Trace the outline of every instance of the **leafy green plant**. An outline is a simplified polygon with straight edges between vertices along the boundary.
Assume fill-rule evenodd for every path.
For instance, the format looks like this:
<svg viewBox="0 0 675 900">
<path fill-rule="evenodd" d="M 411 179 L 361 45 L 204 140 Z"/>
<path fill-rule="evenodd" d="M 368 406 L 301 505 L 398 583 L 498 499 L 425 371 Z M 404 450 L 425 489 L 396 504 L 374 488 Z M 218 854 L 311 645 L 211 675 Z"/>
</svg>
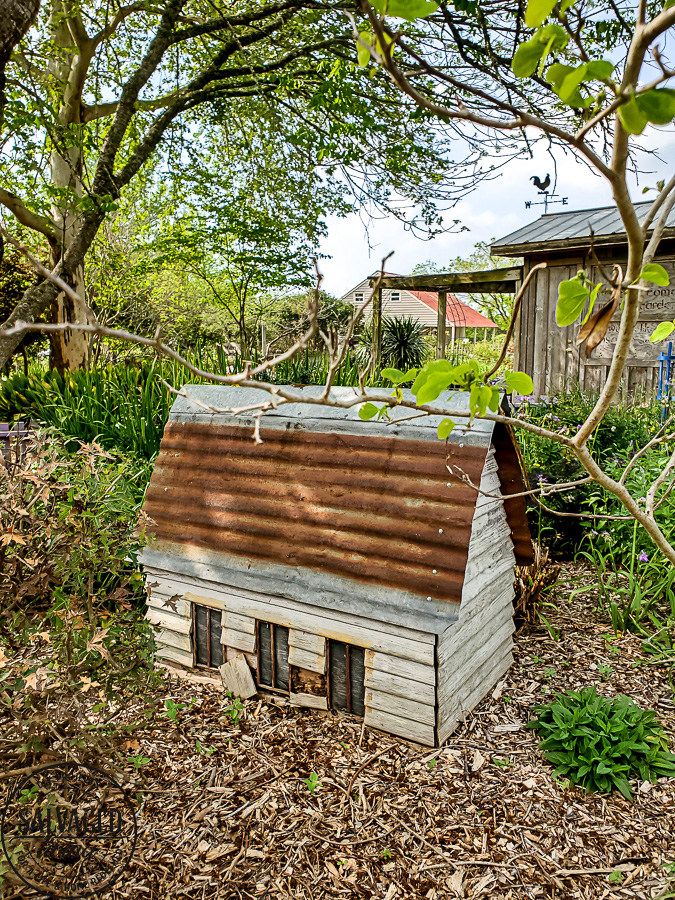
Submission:
<svg viewBox="0 0 675 900">
<path fill-rule="evenodd" d="M 613 669 L 611 665 L 600 664 L 598 667 L 598 672 L 602 681 L 607 681 L 613 672 Z"/>
<path fill-rule="evenodd" d="M 150 762 L 150 758 L 144 756 L 140 754 L 139 755 L 133 756 L 128 757 L 128 761 L 134 765 L 136 771 L 139 772 L 140 768 L 146 765 Z"/>
<path fill-rule="evenodd" d="M 176 704 L 174 700 L 168 697 L 165 702 L 165 709 L 164 713 L 172 722 L 176 722 L 180 711 L 186 708 L 186 703 L 180 703 Z"/>
<path fill-rule="evenodd" d="M 652 782 L 663 776 L 675 777 L 675 754 L 668 752 L 666 735 L 653 710 L 643 710 L 627 697 L 622 695 L 609 699 L 597 694 L 595 686 L 587 686 L 582 691 L 557 694 L 551 703 L 534 708 L 537 718 L 529 722 L 527 727 L 533 729 L 542 739 L 539 745 L 547 760 L 555 766 L 554 776 L 566 776 L 572 785 L 577 785 L 587 791 L 611 792 L 616 787 L 628 800 L 633 796 L 628 778 L 637 777 Z"/>
<path fill-rule="evenodd" d="M 234 726 L 238 726 L 241 714 L 244 710 L 244 706 L 239 698 L 234 698 L 229 706 L 225 709 L 224 713 L 231 721 Z M 228 696 L 233 696 L 228 691 Z"/>
<path fill-rule="evenodd" d="M 303 779 L 303 781 L 306 785 L 308 790 L 312 793 L 319 787 L 321 786 L 318 776 L 316 772 L 312 771 L 307 779 Z"/>
<path fill-rule="evenodd" d="M 615 870 L 608 874 L 608 882 L 611 884 L 615 884 L 619 885 L 623 883 L 625 879 L 624 873 L 619 870 Z"/>
<path fill-rule="evenodd" d="M 429 350 L 425 338 L 425 329 L 423 325 L 411 316 L 397 318 L 384 318 L 382 325 L 382 360 L 386 365 L 405 371 L 412 368 L 418 368 L 422 366 Z"/>
</svg>

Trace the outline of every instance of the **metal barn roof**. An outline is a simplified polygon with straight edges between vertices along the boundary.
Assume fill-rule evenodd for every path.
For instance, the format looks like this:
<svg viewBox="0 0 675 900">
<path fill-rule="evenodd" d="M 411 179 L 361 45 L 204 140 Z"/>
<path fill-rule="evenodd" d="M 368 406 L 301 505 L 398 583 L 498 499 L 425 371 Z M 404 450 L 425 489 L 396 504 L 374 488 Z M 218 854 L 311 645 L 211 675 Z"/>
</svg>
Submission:
<svg viewBox="0 0 675 900">
<path fill-rule="evenodd" d="M 447 627 L 448 614 L 460 601 L 477 492 L 448 474 L 446 464 L 456 464 L 478 485 L 491 443 L 495 448 L 503 494 L 522 492 L 522 479 L 512 438 L 503 426 L 477 419 L 470 429 L 460 423 L 446 443 L 436 438 L 439 417 L 409 419 L 412 411 L 400 408 L 392 410 L 392 424 L 358 419 L 359 405 L 346 409 L 303 403 L 285 405 L 261 417 L 262 444 L 253 443 L 253 415 L 208 410 L 246 407 L 261 401 L 261 392 L 248 388 L 188 385 L 189 399 L 179 396 L 173 405 L 144 505 L 156 540 L 143 553 L 144 563 L 258 592 L 272 594 L 328 608 L 348 598 L 353 614 L 376 611 L 383 621 L 401 621 L 401 610 L 433 631 Z M 529 562 L 531 546 L 524 501 L 519 497 L 504 503 L 518 559 Z M 454 394 L 453 408 L 468 410 L 468 394 Z M 333 397 L 355 397 L 354 388 L 332 388 Z M 309 386 L 301 391 L 309 400 L 318 398 L 323 389 Z"/>
<path fill-rule="evenodd" d="M 595 243 L 600 244 L 619 244 L 625 242 L 625 232 L 616 206 L 546 214 L 535 221 L 494 242 L 491 249 L 495 256 L 516 256 L 543 250 L 561 249 L 587 246 L 590 242 L 590 226 L 593 230 Z M 669 215 L 665 237 L 675 236 L 675 207 Z M 634 204 L 640 219 L 646 214 L 651 205 L 651 201 Z"/>
</svg>

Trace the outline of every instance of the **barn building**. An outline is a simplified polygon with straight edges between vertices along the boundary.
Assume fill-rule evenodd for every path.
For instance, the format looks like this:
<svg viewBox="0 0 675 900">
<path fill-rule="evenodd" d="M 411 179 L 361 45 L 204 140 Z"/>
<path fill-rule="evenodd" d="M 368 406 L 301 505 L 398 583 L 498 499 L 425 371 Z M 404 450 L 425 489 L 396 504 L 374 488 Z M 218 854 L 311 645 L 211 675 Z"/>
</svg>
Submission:
<svg viewBox="0 0 675 900">
<path fill-rule="evenodd" d="M 437 440 L 438 418 L 409 418 L 409 410 L 396 409 L 391 422 L 361 421 L 357 405 L 347 409 L 300 403 L 284 406 L 261 417 L 261 444 L 253 442 L 253 416 L 222 411 L 259 402 L 261 393 L 253 389 L 190 385 L 173 405 L 144 505 L 155 538 L 142 557 L 149 587 L 149 620 L 159 628 L 157 658 L 173 668 L 215 676 L 233 660 L 244 663 L 256 689 L 285 695 L 293 706 L 346 711 L 364 718 L 365 724 L 425 745 L 438 746 L 505 673 L 512 661 L 514 565 L 532 562 L 532 548 L 522 495 L 522 480 L 512 435 L 504 426 L 480 419 L 469 429 L 461 416 L 447 443 Z M 483 493 L 448 472 L 448 466 L 458 466 Z M 456 394 L 451 409 L 468 412 L 468 395 Z M 354 398 L 353 388 L 332 388 L 336 399 Z M 301 388 L 304 398 L 316 398 L 321 388 Z"/>
<path fill-rule="evenodd" d="M 537 272 L 525 294 L 514 342 L 514 368 L 531 374 L 536 396 L 579 385 L 583 391 L 598 392 L 605 382 L 611 360 L 619 324 L 620 310 L 616 313 L 605 338 L 587 359 L 576 343 L 578 322 L 563 329 L 556 325 L 555 310 L 560 282 L 573 277 L 583 268 L 594 283 L 602 280 L 592 254 L 591 228 L 593 232 L 593 247 L 600 263 L 610 272 L 614 263 L 626 267 L 627 246 L 623 227 L 616 207 L 545 214 L 536 221 L 496 241 L 492 246 L 493 256 L 523 257 L 523 279 L 537 263 L 546 262 L 548 267 Z M 651 343 L 650 336 L 659 322 L 675 318 L 675 209 L 672 209 L 655 261 L 663 264 L 670 276 L 670 285 L 665 287 L 651 285 L 643 295 L 641 311 L 623 381 L 625 393 L 655 393 L 658 386 L 659 368 L 658 356 L 667 346 L 667 342 Z M 641 219 L 651 206 L 651 202 L 634 205 Z"/>
</svg>

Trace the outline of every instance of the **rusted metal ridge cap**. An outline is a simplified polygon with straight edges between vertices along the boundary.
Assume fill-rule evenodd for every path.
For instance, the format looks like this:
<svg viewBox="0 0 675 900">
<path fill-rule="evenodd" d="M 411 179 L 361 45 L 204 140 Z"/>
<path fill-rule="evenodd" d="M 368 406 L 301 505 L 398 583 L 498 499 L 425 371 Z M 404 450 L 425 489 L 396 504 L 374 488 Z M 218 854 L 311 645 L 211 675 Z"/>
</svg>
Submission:
<svg viewBox="0 0 675 900">
<path fill-rule="evenodd" d="M 313 402 L 284 404 L 277 409 L 267 410 L 261 418 L 261 434 L 267 429 L 277 430 L 294 429 L 305 432 L 336 433 L 437 442 L 437 427 L 444 416 L 418 416 L 413 409 L 398 407 L 390 410 L 390 420 L 363 420 L 359 418 L 360 402 L 348 408 L 325 406 L 317 403 L 324 389 L 319 386 L 285 387 Z M 197 385 L 191 384 L 184 387 L 187 397 L 177 396 L 170 413 L 169 422 L 185 424 L 223 425 L 253 428 L 256 419 L 251 411 L 233 414 L 232 409 L 242 409 L 267 400 L 269 395 L 257 389 L 231 386 Z M 468 427 L 469 393 L 446 391 L 432 405 L 467 414 L 463 416 L 450 416 L 456 424 L 448 439 L 450 443 L 471 447 L 489 448 L 495 423 L 478 418 Z M 330 396 L 340 402 L 358 397 L 356 389 L 351 387 L 332 387 Z M 382 395 L 387 389 L 366 389 L 369 395 Z M 414 397 L 409 390 L 403 390 L 403 398 L 414 402 Z"/>
</svg>

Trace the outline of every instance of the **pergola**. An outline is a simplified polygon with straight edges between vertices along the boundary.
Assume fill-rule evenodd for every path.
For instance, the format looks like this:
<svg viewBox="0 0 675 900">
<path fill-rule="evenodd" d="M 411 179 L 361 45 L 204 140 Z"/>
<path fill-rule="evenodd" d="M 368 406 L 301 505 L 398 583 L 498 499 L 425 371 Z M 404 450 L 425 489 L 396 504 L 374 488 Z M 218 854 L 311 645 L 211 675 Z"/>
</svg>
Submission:
<svg viewBox="0 0 675 900">
<path fill-rule="evenodd" d="M 373 298 L 372 305 L 373 349 L 376 368 L 380 366 L 382 337 L 382 289 L 401 289 L 438 292 L 437 346 L 436 355 L 438 359 L 444 358 L 446 349 L 447 292 L 488 293 L 497 293 L 516 294 L 522 282 L 522 268 L 516 267 L 473 272 L 446 273 L 429 275 L 385 276 Z M 370 283 L 373 288 L 377 283 L 377 277 L 373 277 Z"/>
</svg>

